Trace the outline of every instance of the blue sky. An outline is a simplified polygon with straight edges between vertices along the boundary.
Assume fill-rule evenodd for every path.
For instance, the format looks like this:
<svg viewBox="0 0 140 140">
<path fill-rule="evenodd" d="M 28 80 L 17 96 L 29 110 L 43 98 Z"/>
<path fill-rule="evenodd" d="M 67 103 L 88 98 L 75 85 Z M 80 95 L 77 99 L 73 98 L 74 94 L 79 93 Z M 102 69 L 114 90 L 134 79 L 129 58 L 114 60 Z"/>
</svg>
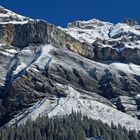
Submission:
<svg viewBox="0 0 140 140">
<path fill-rule="evenodd" d="M 96 18 L 101 20 L 113 22 L 115 23 L 121 21 L 126 18 L 131 18 L 139 22 L 140 24 L 140 0 L 0 0 L 0 5 L 22 15 L 30 17 L 35 19 L 38 18 L 44 19 L 56 25 L 65 26 L 68 22 L 76 20 L 85 20 L 93 18 Z"/>
</svg>

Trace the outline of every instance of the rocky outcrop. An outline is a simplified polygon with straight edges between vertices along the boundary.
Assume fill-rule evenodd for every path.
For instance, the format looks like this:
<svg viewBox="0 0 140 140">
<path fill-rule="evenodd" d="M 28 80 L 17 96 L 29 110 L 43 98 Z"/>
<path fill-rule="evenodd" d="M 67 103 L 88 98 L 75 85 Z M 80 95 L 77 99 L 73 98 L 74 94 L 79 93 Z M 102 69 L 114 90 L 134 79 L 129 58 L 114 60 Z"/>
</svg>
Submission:
<svg viewBox="0 0 140 140">
<path fill-rule="evenodd" d="M 58 28 L 57 28 L 53 25 L 52 25 L 48 27 L 48 42 L 52 43 L 54 46 L 58 46 L 62 48 L 67 48 L 67 49 L 72 51 L 85 57 L 92 59 L 94 55 L 92 48 L 93 47 L 89 44 L 85 42 L 82 43 L 69 35 L 62 30 Z"/>
<path fill-rule="evenodd" d="M 138 108 L 137 100 L 133 97 L 123 96 L 119 96 L 116 100 L 115 98 L 115 103 L 118 109 L 122 111 L 122 112 L 126 112 L 128 114 L 132 115 L 134 117 L 138 118 L 139 120 L 140 116 L 140 112 Z"/>
<path fill-rule="evenodd" d="M 126 63 L 134 63 L 140 65 L 140 49 L 138 48 L 126 48 L 121 46 L 124 46 L 124 44 L 117 44 L 117 46 L 115 44 L 114 48 L 112 47 L 103 47 L 99 44 L 95 43 L 93 43 L 94 50 L 93 50 L 95 55 L 94 55 L 93 59 L 95 59 L 97 61 L 106 61 L 110 60 L 114 61 L 118 61 Z M 115 48 L 117 47 L 117 49 Z M 121 49 L 118 49 L 119 48 Z"/>
<path fill-rule="evenodd" d="M 1 31 L 0 40 L 3 44 L 4 43 L 17 47 L 21 48 L 26 47 L 33 43 L 34 44 L 42 44 L 47 43 L 47 28 L 48 26 L 47 22 L 41 21 L 33 21 L 35 22 L 30 21 L 30 22 L 23 24 L 0 24 L 0 29 Z"/>
<path fill-rule="evenodd" d="M 31 44 L 41 44 L 52 43 L 54 46 L 64 48 L 72 51 L 76 53 L 91 59 L 94 55 L 91 45 L 90 45 L 86 43 L 82 43 L 72 37 L 56 27 L 56 26 L 50 24 L 45 21 L 40 21 L 30 21 L 24 24 L 5 24 L 7 25 L 0 24 L 0 28 L 1 32 L 0 39 L 1 43 L 3 43 L 11 45 L 22 49 L 23 48 L 28 46 Z"/>
<path fill-rule="evenodd" d="M 126 19 L 122 22 L 125 23 L 130 26 L 134 26 L 139 24 L 135 21 L 131 19 Z"/>
<path fill-rule="evenodd" d="M 0 18 L 0 22 L 5 24 L 6 23 L 11 22 L 15 23 L 13 22 L 19 23 L 17 22 L 30 21 L 33 19 L 30 19 L 30 18 L 19 15 L 11 11 L 4 8 L 5 7 L 0 6 L 0 15 L 1 13 Z"/>
<path fill-rule="evenodd" d="M 95 25 L 99 27 L 100 27 L 104 26 L 105 22 L 101 22 L 100 20 L 94 19 L 89 20 L 91 21 L 86 21 L 80 22 L 82 21 L 76 21 L 69 23 L 68 22 L 67 28 L 71 28 L 75 27 L 83 29 L 94 29 L 93 25 Z"/>
</svg>

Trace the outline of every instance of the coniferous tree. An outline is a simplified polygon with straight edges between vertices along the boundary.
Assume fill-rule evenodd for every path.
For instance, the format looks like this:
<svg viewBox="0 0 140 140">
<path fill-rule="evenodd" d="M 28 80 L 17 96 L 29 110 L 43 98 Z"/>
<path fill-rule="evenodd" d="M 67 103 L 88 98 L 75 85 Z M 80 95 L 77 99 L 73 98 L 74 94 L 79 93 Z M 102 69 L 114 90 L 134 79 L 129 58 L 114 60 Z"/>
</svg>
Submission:
<svg viewBox="0 0 140 140">
<path fill-rule="evenodd" d="M 103 123 L 99 120 L 93 120 L 87 117 L 88 116 L 83 116 L 79 113 L 72 112 L 72 114 L 61 117 L 55 117 L 51 119 L 47 117 L 40 117 L 35 121 L 28 120 L 26 124 L 18 126 L 18 125 L 4 129 L 0 130 L 0 140 L 84 140 L 87 138 L 92 138 L 90 137 L 97 138 L 103 140 L 140 140 L 140 132 L 137 133 L 137 132 L 133 130 L 129 131 L 125 128 L 120 125 L 116 126 L 112 123 L 111 122 L 111 126 L 108 125 Z"/>
</svg>

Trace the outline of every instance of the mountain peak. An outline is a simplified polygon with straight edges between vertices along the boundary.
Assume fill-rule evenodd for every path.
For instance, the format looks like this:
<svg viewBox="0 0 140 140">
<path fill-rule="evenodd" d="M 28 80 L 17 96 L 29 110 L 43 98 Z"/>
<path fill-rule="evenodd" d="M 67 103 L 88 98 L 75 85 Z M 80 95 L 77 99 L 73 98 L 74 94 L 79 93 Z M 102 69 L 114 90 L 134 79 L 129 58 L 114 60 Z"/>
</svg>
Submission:
<svg viewBox="0 0 140 140">
<path fill-rule="evenodd" d="M 80 20 L 68 23 L 67 27 L 69 28 L 73 27 L 82 28 L 88 29 L 86 28 L 94 28 L 96 26 L 97 27 L 101 27 L 107 25 L 114 25 L 111 23 L 102 21 L 95 18 L 91 19 L 86 21 L 85 20 L 81 21 Z"/>
<path fill-rule="evenodd" d="M 0 6 L 0 24 L 4 24 L 5 22 L 5 24 L 10 23 L 23 23 L 24 21 L 24 23 L 30 20 L 31 20 L 31 19 L 20 15 L 13 12 L 4 8 L 5 7 Z"/>
<path fill-rule="evenodd" d="M 126 23 L 127 25 L 132 26 L 138 25 L 138 23 L 134 20 L 128 18 L 122 21 L 124 22 L 121 23 Z"/>
</svg>

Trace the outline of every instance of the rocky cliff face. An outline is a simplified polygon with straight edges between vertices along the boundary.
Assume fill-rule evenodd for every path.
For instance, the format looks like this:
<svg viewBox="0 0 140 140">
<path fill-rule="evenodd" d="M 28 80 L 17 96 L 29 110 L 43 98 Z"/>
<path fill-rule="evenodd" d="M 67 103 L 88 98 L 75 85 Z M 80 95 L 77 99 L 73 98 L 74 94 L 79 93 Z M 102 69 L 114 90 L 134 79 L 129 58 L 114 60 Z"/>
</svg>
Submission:
<svg viewBox="0 0 140 140">
<path fill-rule="evenodd" d="M 140 114 L 139 110 L 140 106 L 140 99 L 139 101 L 140 92 L 140 26 L 135 22 L 129 19 L 115 25 L 111 23 L 103 22 L 95 19 L 88 21 L 78 21 L 71 23 L 69 23 L 67 28 L 56 27 L 43 20 L 34 20 L 20 16 L 1 7 L 0 10 L 0 87 L 0 126 L 14 125 L 16 122 L 21 123 L 25 123 L 28 118 L 35 119 L 40 115 L 47 115 L 50 117 L 57 115 L 63 115 L 70 114 L 72 110 L 77 111 L 81 111 L 83 114 L 95 119 L 100 119 L 110 125 L 112 121 L 116 125 L 120 123 L 130 129 L 140 130 Z"/>
</svg>

